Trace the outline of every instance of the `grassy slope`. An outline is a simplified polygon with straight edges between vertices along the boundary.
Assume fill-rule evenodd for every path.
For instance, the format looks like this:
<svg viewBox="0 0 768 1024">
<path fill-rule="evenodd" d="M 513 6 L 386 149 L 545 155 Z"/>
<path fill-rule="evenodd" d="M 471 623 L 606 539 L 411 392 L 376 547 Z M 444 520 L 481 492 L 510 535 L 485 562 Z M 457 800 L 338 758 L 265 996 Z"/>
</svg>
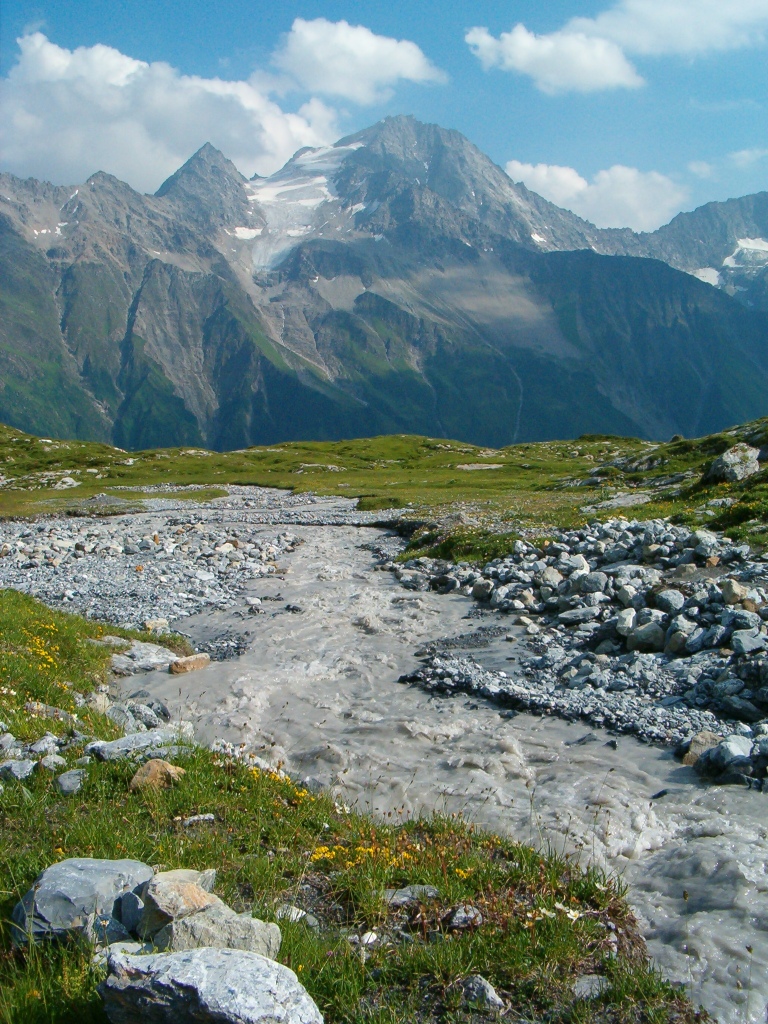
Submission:
<svg viewBox="0 0 768 1024">
<path fill-rule="evenodd" d="M 649 968 L 630 913 L 617 884 L 556 854 L 541 855 L 523 844 L 473 830 L 460 821 L 439 819 L 380 823 L 338 807 L 326 796 L 314 796 L 278 775 L 250 770 L 203 750 L 181 760 L 188 774 L 174 790 L 157 793 L 129 793 L 130 765 L 92 762 L 82 792 L 72 799 L 58 796 L 46 771 L 37 772 L 26 784 L 7 783 L 0 795 L 0 1023 L 5 1024 L 105 1024 L 96 986 L 102 973 L 90 965 L 90 950 L 76 944 L 40 945 L 24 953 L 11 950 L 6 922 L 15 903 L 42 868 L 66 856 L 133 857 L 163 867 L 217 867 L 217 892 L 235 908 L 273 920 L 277 904 L 288 900 L 316 913 L 326 927 L 318 934 L 303 924 L 281 924 L 284 937 L 279 959 L 293 968 L 318 1002 L 329 1024 L 418 1021 L 478 1022 L 488 1015 L 461 1004 L 460 981 L 476 971 L 488 977 L 522 1017 L 552 1021 L 693 1022 L 693 1007 Z M 103 631 L 98 624 L 50 610 L 27 596 L 0 591 L 0 717 L 20 736 L 31 738 L 63 726 L 23 714 L 23 702 L 33 698 L 74 710 L 72 691 L 86 692 L 104 678 L 109 652 L 86 642 Z M 442 897 L 421 907 L 416 919 L 394 919 L 383 898 L 383 889 L 409 883 L 437 885 Z M 450 935 L 440 923 L 446 909 L 467 900 L 480 907 L 486 922 L 474 934 Z M 365 959 L 348 941 L 344 931 L 386 930 L 397 923 L 407 930 L 412 940 L 373 948 Z M 609 993 L 590 1003 L 574 1002 L 569 988 L 580 973 L 602 973 L 613 983 Z M 107 738 L 114 726 L 93 713 L 82 717 L 82 730 Z M 181 821 L 191 814 L 214 812 L 215 823 L 185 829 Z M 608 929 L 618 929 L 619 955 L 611 956 Z M 76 747 L 66 755 L 73 762 L 82 748 Z"/>
<path fill-rule="evenodd" d="M 657 445 L 628 438 L 585 436 L 575 441 L 531 443 L 491 451 L 462 443 L 401 435 L 337 442 L 293 442 L 223 453 L 184 448 L 128 453 L 104 445 L 72 441 L 44 441 L 0 425 L 0 471 L 8 481 L 0 493 L 0 516 L 95 508 L 87 499 L 101 492 L 135 502 L 142 497 L 141 488 L 155 484 L 206 485 L 212 497 L 220 486 L 235 482 L 359 498 L 361 509 L 397 509 L 399 519 L 436 525 L 423 539 L 425 546 L 443 543 L 442 553 L 482 554 L 499 546 L 493 536 L 522 531 L 540 533 L 622 513 L 645 518 L 668 514 L 686 522 L 725 528 L 730 534 L 762 545 L 768 538 L 768 473 L 764 471 L 740 485 L 701 485 L 702 472 L 716 455 L 740 440 L 760 446 L 768 441 L 768 419 L 697 440 L 679 440 Z M 653 500 L 633 509 L 592 509 L 616 493 L 649 492 Z M 81 486 L 57 492 L 51 485 L 64 473 L 72 474 Z M 737 503 L 727 509 L 706 506 L 708 500 L 731 496 Z M 497 467 L 467 470 L 466 466 Z"/>
</svg>

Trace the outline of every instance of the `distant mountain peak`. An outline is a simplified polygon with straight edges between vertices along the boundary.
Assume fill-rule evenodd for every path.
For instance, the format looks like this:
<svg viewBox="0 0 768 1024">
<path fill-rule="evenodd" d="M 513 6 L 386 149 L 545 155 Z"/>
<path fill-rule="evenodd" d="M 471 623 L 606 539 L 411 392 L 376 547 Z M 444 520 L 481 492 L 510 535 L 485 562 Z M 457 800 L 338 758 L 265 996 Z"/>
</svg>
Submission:
<svg viewBox="0 0 768 1024">
<path fill-rule="evenodd" d="M 238 170 L 232 162 L 210 143 L 206 142 L 175 172 L 162 184 L 155 194 L 158 197 L 164 197 L 187 187 L 192 179 L 203 180 L 210 183 L 212 179 L 221 178 L 229 179 L 241 184 L 247 180 Z"/>
<path fill-rule="evenodd" d="M 206 143 L 157 189 L 155 196 L 169 200 L 195 222 L 210 229 L 250 224 L 250 209 L 243 186 L 247 180 L 229 159 L 210 143 Z"/>
</svg>

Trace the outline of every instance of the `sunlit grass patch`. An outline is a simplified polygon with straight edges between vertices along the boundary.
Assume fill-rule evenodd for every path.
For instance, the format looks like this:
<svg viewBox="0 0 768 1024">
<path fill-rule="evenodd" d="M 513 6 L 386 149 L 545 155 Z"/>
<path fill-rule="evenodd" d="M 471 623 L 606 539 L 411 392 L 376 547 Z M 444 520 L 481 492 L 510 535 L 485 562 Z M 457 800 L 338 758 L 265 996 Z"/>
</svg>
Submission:
<svg viewBox="0 0 768 1024">
<path fill-rule="evenodd" d="M 50 609 L 32 597 L 14 590 L 0 590 L 0 719 L 18 739 L 38 739 L 46 727 L 59 734 L 72 726 L 65 720 L 57 722 L 26 706 L 34 702 L 59 708 L 78 722 L 78 729 L 108 728 L 109 721 L 78 705 L 76 694 L 88 694 L 96 685 L 106 683 L 109 660 L 115 648 L 106 648 L 93 642 L 107 633 L 126 638 L 126 647 L 132 638 L 157 641 L 155 635 L 121 629 Z M 190 653 L 190 647 L 185 638 L 169 633 L 162 641 L 180 653 Z"/>
</svg>

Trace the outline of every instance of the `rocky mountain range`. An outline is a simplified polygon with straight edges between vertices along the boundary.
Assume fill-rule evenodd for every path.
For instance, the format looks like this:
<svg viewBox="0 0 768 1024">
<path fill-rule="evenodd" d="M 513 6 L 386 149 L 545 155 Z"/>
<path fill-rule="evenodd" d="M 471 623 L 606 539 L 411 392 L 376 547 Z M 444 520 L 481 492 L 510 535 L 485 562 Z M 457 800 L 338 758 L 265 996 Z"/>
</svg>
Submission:
<svg viewBox="0 0 768 1024">
<path fill-rule="evenodd" d="M 125 448 L 182 445 L 227 449 L 300 438 L 327 439 L 403 432 L 446 436 L 489 445 L 601 432 L 657 438 L 705 433 L 767 413 L 768 372 L 768 193 L 706 205 L 651 233 L 599 229 L 517 184 L 458 132 L 396 116 L 323 149 L 299 151 L 276 175 L 246 180 L 223 154 L 206 144 L 151 197 L 102 172 L 73 188 L 0 174 L 0 419 L 33 433 L 111 441 Z"/>
</svg>

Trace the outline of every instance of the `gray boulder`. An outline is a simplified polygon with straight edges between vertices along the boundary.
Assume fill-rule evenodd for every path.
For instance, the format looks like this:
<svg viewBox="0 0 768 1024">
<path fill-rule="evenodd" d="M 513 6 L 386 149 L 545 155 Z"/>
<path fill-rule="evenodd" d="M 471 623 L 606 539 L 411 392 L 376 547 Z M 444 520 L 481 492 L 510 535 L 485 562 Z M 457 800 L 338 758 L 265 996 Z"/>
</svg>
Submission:
<svg viewBox="0 0 768 1024">
<path fill-rule="evenodd" d="M 636 610 L 630 606 L 622 609 L 618 612 L 616 620 L 616 630 L 619 635 L 625 637 L 629 635 L 635 627 L 636 621 Z"/>
<path fill-rule="evenodd" d="M 576 554 L 568 556 L 562 560 L 562 566 L 569 575 L 574 572 L 583 572 L 588 573 L 590 570 L 590 565 L 586 558 L 580 554 Z"/>
<path fill-rule="evenodd" d="M 54 784 L 55 788 L 63 795 L 76 795 L 82 788 L 83 782 L 87 774 L 85 769 L 73 769 L 63 773 L 56 778 Z"/>
<path fill-rule="evenodd" d="M 163 646 L 139 641 L 133 641 L 128 651 L 121 654 L 113 654 L 111 660 L 112 671 L 116 674 L 125 676 L 157 669 L 167 669 L 171 662 L 176 660 L 178 656 L 173 652 Z"/>
<path fill-rule="evenodd" d="M 547 586 L 556 589 L 563 580 L 563 577 L 554 566 L 548 566 L 539 574 L 538 581 L 540 586 Z"/>
<path fill-rule="evenodd" d="M 478 601 L 489 601 L 494 588 L 493 580 L 481 579 L 474 583 L 472 591 L 472 597 Z"/>
<path fill-rule="evenodd" d="M 461 904 L 452 910 L 445 916 L 444 921 L 447 925 L 449 929 L 458 930 L 466 930 L 480 927 L 483 923 L 483 916 L 479 909 L 470 904 Z"/>
<path fill-rule="evenodd" d="M 58 739 L 54 734 L 47 732 L 44 736 L 29 746 L 29 751 L 33 754 L 40 756 L 48 755 L 57 753 L 59 748 Z"/>
<path fill-rule="evenodd" d="M 759 456 L 760 450 L 741 443 L 732 447 L 715 459 L 706 475 L 706 479 L 715 482 L 738 482 L 760 471 Z"/>
<path fill-rule="evenodd" d="M 663 591 L 656 595 L 655 602 L 657 608 L 666 613 L 673 615 L 677 614 L 683 607 L 685 603 L 685 597 L 680 591 L 673 589 Z"/>
<path fill-rule="evenodd" d="M 735 734 L 727 737 L 716 746 L 704 751 L 695 763 L 696 770 L 703 774 L 713 775 L 725 771 L 732 763 L 744 758 L 749 757 L 752 746 L 752 739 Z"/>
<path fill-rule="evenodd" d="M 407 886 L 397 890 L 387 889 L 384 894 L 386 901 L 391 908 L 398 908 L 416 905 L 420 903 L 439 899 L 440 895 L 439 891 L 435 886 L 417 884 Z"/>
<path fill-rule="evenodd" d="M 122 730 L 123 734 L 128 734 L 145 731 L 145 727 L 137 721 L 128 709 L 122 704 L 116 703 L 110 705 L 106 712 L 107 717 Z"/>
<path fill-rule="evenodd" d="M 594 571 L 587 574 L 579 579 L 579 588 L 581 592 L 585 594 L 594 593 L 600 593 L 606 589 L 608 582 L 608 576 L 602 572 Z"/>
<path fill-rule="evenodd" d="M 23 781 L 29 778 L 33 773 L 36 762 L 25 759 L 13 759 L 4 761 L 0 765 L 0 779 L 7 780 Z"/>
<path fill-rule="evenodd" d="M 731 718 L 747 723 L 756 723 L 762 721 L 766 717 L 765 712 L 757 708 L 751 701 L 732 694 L 728 694 L 721 697 L 719 702 L 722 713 L 727 717 Z"/>
<path fill-rule="evenodd" d="M 57 754 L 53 753 L 45 756 L 38 762 L 37 766 L 38 770 L 44 770 L 50 772 L 54 772 L 63 767 L 66 767 L 66 759 Z"/>
<path fill-rule="evenodd" d="M 462 985 L 463 996 L 466 1002 L 498 1010 L 502 1010 L 505 1004 L 489 981 L 480 975 L 472 975 L 465 979 Z"/>
<path fill-rule="evenodd" d="M 758 628 L 755 627 L 751 629 L 736 630 L 731 637 L 731 647 L 736 654 L 749 654 L 756 651 L 763 650 L 768 642 L 768 638 L 759 632 Z"/>
<path fill-rule="evenodd" d="M 131 734 L 112 741 L 94 740 L 85 747 L 85 754 L 93 754 L 98 760 L 105 761 L 118 760 L 168 745 L 179 743 L 192 743 L 194 735 L 191 723 L 179 723 L 178 725 Z"/>
<path fill-rule="evenodd" d="M 323 1019 L 316 1005 L 290 969 L 257 954 L 239 950 L 203 948 L 184 952 L 137 956 L 120 953 L 111 954 L 108 959 L 108 977 L 99 987 L 107 1016 L 112 1024 L 135 1024 L 139 1020 L 146 1024 L 323 1024 Z"/>
<path fill-rule="evenodd" d="M 590 621 L 598 617 L 600 613 L 599 607 L 581 607 L 561 612 L 558 616 L 559 621 L 565 625 L 574 625 Z"/>
<path fill-rule="evenodd" d="M 109 860 L 85 858 L 72 858 L 54 864 L 39 875 L 32 887 L 14 909 L 12 934 L 15 944 L 24 944 L 30 936 L 35 940 L 62 937 L 74 932 L 104 943 L 129 938 L 119 919 L 119 900 L 125 892 L 139 890 L 153 877 L 150 866 L 134 860 Z"/>
<path fill-rule="evenodd" d="M 279 951 L 281 940 L 280 928 L 276 924 L 264 922 L 247 914 L 239 914 L 223 903 L 214 903 L 199 911 L 172 921 L 156 934 L 153 941 L 157 950 L 177 952 L 206 947 L 246 950 L 273 959 Z"/>
<path fill-rule="evenodd" d="M 646 651 L 662 651 L 666 643 L 666 631 L 658 622 L 652 621 L 634 628 L 627 638 L 627 649 L 631 651 L 637 650 Z"/>
</svg>

